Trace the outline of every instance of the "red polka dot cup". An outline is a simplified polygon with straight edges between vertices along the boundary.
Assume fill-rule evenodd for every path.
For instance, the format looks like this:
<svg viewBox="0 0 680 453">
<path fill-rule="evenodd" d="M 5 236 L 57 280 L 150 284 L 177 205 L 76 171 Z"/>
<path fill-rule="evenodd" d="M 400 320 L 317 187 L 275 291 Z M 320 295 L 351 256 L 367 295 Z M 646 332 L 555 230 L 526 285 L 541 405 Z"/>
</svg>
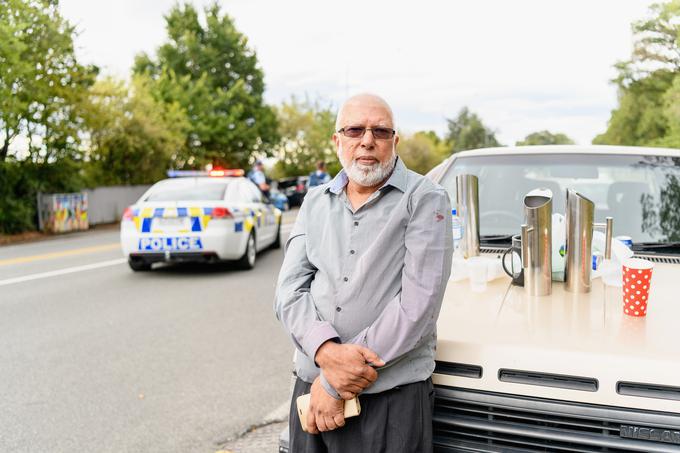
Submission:
<svg viewBox="0 0 680 453">
<path fill-rule="evenodd" d="M 637 317 L 642 317 L 646 316 L 647 312 L 649 292 L 652 278 L 652 274 L 654 263 L 643 259 L 633 258 L 623 261 L 623 270 L 622 274 L 623 280 L 623 310 L 626 315 Z"/>
</svg>

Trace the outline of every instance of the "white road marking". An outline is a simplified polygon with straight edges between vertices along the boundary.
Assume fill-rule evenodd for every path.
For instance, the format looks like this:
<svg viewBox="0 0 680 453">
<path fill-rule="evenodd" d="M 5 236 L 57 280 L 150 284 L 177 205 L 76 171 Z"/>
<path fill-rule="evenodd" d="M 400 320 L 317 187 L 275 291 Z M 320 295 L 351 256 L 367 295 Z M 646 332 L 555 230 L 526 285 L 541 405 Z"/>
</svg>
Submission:
<svg viewBox="0 0 680 453">
<path fill-rule="evenodd" d="M 117 265 L 127 262 L 127 258 L 119 258 L 112 260 L 104 261 L 85 265 L 77 266 L 39 273 L 6 279 L 0 281 L 0 286 L 4 286 L 19 283 L 40 279 L 47 278 L 74 273 L 95 269 Z"/>
</svg>

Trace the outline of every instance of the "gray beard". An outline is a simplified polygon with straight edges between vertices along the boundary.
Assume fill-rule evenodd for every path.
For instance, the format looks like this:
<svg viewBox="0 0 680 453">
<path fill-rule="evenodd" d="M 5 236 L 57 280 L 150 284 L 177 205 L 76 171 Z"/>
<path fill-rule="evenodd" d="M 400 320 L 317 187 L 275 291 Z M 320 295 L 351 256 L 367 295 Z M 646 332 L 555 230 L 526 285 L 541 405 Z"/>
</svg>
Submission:
<svg viewBox="0 0 680 453">
<path fill-rule="evenodd" d="M 397 156 L 393 148 L 392 156 L 387 161 L 369 165 L 360 164 L 355 161 L 347 162 L 342 156 L 342 149 L 341 145 L 338 151 L 338 156 L 342 166 L 349 179 L 360 186 L 369 187 L 375 186 L 389 177 L 393 170 L 396 162 Z"/>
</svg>

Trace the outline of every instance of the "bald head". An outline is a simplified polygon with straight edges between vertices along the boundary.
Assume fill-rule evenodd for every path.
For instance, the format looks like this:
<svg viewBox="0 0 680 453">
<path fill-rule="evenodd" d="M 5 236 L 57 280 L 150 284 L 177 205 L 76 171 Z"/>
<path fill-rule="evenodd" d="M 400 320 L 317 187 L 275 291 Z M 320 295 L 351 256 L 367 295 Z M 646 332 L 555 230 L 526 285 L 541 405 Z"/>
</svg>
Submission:
<svg viewBox="0 0 680 453">
<path fill-rule="evenodd" d="M 361 94 L 355 95 L 345 101 L 338 112 L 336 120 L 335 129 L 337 130 L 345 126 L 345 123 L 350 116 L 353 117 L 357 110 L 361 111 L 366 110 L 372 110 L 379 109 L 384 111 L 384 115 L 389 118 L 389 126 L 394 127 L 393 113 L 388 103 L 382 98 L 376 95 L 368 93 Z"/>
</svg>

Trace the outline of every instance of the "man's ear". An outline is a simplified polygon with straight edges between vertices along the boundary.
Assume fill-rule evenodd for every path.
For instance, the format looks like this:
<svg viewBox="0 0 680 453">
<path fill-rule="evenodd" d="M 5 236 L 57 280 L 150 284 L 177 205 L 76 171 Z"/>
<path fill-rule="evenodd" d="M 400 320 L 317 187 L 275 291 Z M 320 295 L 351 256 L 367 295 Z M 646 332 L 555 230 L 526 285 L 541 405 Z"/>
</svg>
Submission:
<svg viewBox="0 0 680 453">
<path fill-rule="evenodd" d="M 400 136 L 397 134 L 395 134 L 395 149 L 398 144 L 400 140 Z"/>
<path fill-rule="evenodd" d="M 333 133 L 332 138 L 333 141 L 336 147 L 336 150 L 339 149 L 340 143 L 340 138 L 338 135 L 338 133 Z"/>
</svg>

